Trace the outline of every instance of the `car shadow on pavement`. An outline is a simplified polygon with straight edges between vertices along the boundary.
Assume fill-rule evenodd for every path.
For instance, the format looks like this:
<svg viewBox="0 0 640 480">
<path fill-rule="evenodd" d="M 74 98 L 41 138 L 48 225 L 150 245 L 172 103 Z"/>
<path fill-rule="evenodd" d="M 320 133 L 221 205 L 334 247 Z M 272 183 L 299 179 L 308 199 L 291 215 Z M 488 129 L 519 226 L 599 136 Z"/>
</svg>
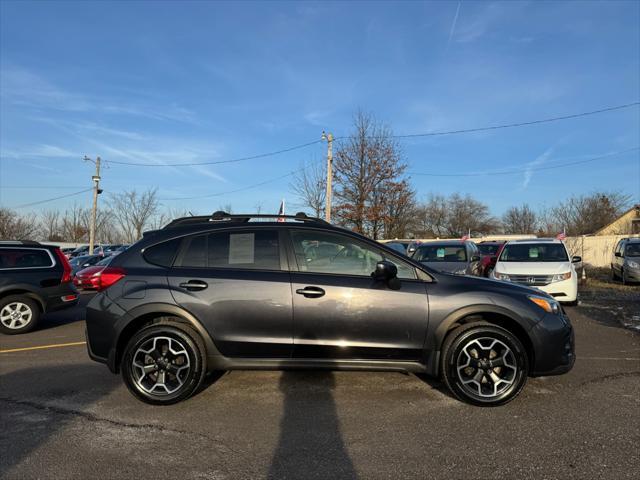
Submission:
<svg viewBox="0 0 640 480">
<path fill-rule="evenodd" d="M 278 444 L 274 453 L 267 477 L 269 479 L 297 478 L 306 479 L 357 479 L 356 471 L 347 451 L 341 432 L 333 391 L 335 387 L 334 372 L 303 372 L 283 371 L 279 383 L 280 390 L 284 396 L 283 413 L 280 428 Z"/>
<path fill-rule="evenodd" d="M 51 438 L 77 419 L 92 421 L 100 421 L 99 417 L 89 407 L 107 395 L 121 384 L 116 376 L 105 376 L 101 365 L 58 364 L 47 366 L 21 369 L 0 375 L 0 442 L 0 478 L 6 478 L 12 468 L 24 461 L 38 463 L 38 459 L 33 457 L 34 453 Z"/>
</svg>

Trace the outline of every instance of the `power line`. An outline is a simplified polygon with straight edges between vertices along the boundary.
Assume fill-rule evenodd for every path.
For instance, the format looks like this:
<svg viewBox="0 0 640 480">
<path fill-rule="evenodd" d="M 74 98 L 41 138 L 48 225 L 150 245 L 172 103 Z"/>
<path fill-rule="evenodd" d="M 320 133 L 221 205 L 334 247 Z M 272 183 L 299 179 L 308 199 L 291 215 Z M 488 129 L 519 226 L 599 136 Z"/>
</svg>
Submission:
<svg viewBox="0 0 640 480">
<path fill-rule="evenodd" d="M 466 129 L 446 131 L 422 133 L 399 135 L 392 135 L 393 138 L 405 138 L 420 137 L 435 136 L 465 133 L 469 133 L 509 128 L 532 125 L 557 121 L 570 119 L 588 116 L 606 112 L 618 110 L 640 105 L 639 101 L 631 103 L 604 108 L 592 111 L 568 115 L 530 121 L 482 127 Z"/>
<path fill-rule="evenodd" d="M 0 186 L 0 189 L 73 189 L 82 188 L 82 186 Z"/>
<path fill-rule="evenodd" d="M 640 105 L 640 101 L 603 108 L 596 110 L 567 115 L 529 121 L 464 129 L 397 135 L 391 135 L 392 138 L 407 138 L 437 136 L 478 132 L 533 125 L 546 123 L 582 117 L 628 108 Z M 150 167 L 177 167 L 211 165 L 215 165 L 240 162 L 269 157 L 278 155 L 305 148 L 322 142 L 322 140 L 316 140 L 310 142 L 281 149 L 276 151 L 249 156 L 226 160 L 182 163 L 143 163 L 109 160 L 109 163 L 113 164 L 129 166 Z M 352 138 L 351 136 L 334 137 L 334 140 L 341 140 Z"/>
<path fill-rule="evenodd" d="M 20 205 L 8 208 L 16 209 L 28 207 L 37 205 L 69 197 L 78 195 L 92 190 L 94 188 L 89 188 L 84 190 L 69 194 L 43 200 L 27 204 Z"/>
<path fill-rule="evenodd" d="M 321 140 L 314 141 L 282 149 L 277 151 L 233 159 L 216 161 L 185 163 L 177 163 L 167 164 L 169 163 L 157 164 L 140 163 L 130 162 L 125 162 L 109 160 L 109 163 L 113 164 L 133 166 L 156 167 L 173 167 L 188 166 L 213 165 L 239 162 L 262 158 L 273 156 L 289 152 L 307 147 L 321 142 Z"/>
<path fill-rule="evenodd" d="M 635 147 L 629 149 L 599 156 L 588 159 L 551 165 L 535 168 L 528 168 L 517 170 L 491 171 L 464 173 L 434 173 L 408 172 L 409 175 L 440 177 L 465 177 L 482 176 L 505 175 L 519 174 L 529 172 L 553 169 L 592 162 L 599 160 L 616 156 L 633 151 L 639 150 L 640 147 Z"/>
</svg>

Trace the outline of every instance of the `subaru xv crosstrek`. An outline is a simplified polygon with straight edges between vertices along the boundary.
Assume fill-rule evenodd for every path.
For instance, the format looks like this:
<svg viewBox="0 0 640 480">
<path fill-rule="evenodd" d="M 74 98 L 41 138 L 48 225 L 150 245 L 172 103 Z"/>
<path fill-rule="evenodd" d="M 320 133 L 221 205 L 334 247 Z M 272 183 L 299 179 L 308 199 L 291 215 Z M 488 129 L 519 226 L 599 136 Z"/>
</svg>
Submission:
<svg viewBox="0 0 640 480">
<path fill-rule="evenodd" d="M 571 323 L 556 300 L 540 290 L 487 279 L 439 273 L 369 238 L 305 215 L 232 215 L 219 211 L 210 216 L 188 217 L 175 220 L 161 230 L 146 233 L 142 239 L 117 257 L 101 272 L 98 293 L 88 305 L 86 319 L 89 356 L 106 364 L 113 373 L 121 372 L 125 384 L 134 395 L 151 404 L 169 404 L 184 400 L 200 389 L 207 372 L 240 369 L 313 369 L 397 371 L 441 376 L 455 397 L 476 405 L 501 405 L 513 399 L 523 388 L 528 376 L 553 375 L 568 372 L 574 364 L 574 337 Z"/>
</svg>

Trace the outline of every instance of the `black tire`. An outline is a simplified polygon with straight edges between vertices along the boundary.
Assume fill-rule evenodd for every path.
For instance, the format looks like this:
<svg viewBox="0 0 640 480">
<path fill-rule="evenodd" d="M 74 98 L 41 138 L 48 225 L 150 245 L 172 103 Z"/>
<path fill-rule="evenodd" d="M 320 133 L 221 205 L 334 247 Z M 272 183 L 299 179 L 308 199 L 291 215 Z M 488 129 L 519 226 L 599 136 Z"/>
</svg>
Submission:
<svg viewBox="0 0 640 480">
<path fill-rule="evenodd" d="M 441 371 L 445 383 L 454 396 L 460 400 L 477 406 L 496 406 L 503 405 L 514 399 L 525 386 L 529 369 L 527 352 L 517 337 L 504 328 L 483 322 L 464 325 L 451 332 L 446 339 L 443 346 Z M 472 356 L 474 349 L 477 353 L 477 358 Z M 500 361 L 502 365 L 496 365 Z"/>
<path fill-rule="evenodd" d="M 629 285 L 629 282 L 626 276 L 624 269 L 621 269 L 621 281 L 622 285 Z"/>
<path fill-rule="evenodd" d="M 612 281 L 614 281 L 618 280 L 618 276 L 615 272 L 615 270 L 612 266 L 611 269 L 611 275 Z"/>
<path fill-rule="evenodd" d="M 11 295 L 0 299 L 0 332 L 9 335 L 22 334 L 33 330 L 36 326 L 41 316 L 41 312 L 39 304 L 31 298 L 23 295 Z"/>
<path fill-rule="evenodd" d="M 200 388 L 206 373 L 205 347 L 198 333 L 186 325 L 171 322 L 151 325 L 143 328 L 130 339 L 125 349 L 121 365 L 123 380 L 130 391 L 138 398 L 146 403 L 158 405 L 169 405 L 187 399 Z M 133 364 L 143 365 L 153 371 L 144 374 L 142 369 Z M 143 353 L 151 349 L 150 353 Z M 178 355 L 173 354 L 180 351 Z"/>
</svg>

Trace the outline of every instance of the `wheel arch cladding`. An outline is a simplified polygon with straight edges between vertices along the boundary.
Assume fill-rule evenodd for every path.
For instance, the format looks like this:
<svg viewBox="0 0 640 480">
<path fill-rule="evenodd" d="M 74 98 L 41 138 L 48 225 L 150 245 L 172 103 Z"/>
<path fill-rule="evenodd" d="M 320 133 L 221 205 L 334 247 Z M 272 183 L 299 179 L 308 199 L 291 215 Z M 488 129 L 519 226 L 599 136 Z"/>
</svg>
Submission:
<svg viewBox="0 0 640 480">
<path fill-rule="evenodd" d="M 11 289 L 0 292 L 0 301 L 9 296 L 24 296 L 34 301 L 38 306 L 40 310 L 40 314 L 45 312 L 45 304 L 43 299 L 36 293 L 32 291 L 24 289 L 16 288 Z"/>
<path fill-rule="evenodd" d="M 190 327 L 201 339 L 205 347 L 205 355 L 208 356 L 219 354 L 210 335 L 199 321 L 189 313 L 177 307 L 169 305 L 155 306 L 149 305 L 133 311 L 129 314 L 134 318 L 128 322 L 120 332 L 116 343 L 115 358 L 115 369 L 119 370 L 124 350 L 130 339 L 141 329 L 148 325 L 165 323 L 170 324 L 181 324 Z"/>
<path fill-rule="evenodd" d="M 440 324 L 436 332 L 436 337 L 438 350 L 441 350 L 447 336 L 454 330 L 460 326 L 472 323 L 480 322 L 484 322 L 501 327 L 515 335 L 524 347 L 528 357 L 530 368 L 535 364 L 535 352 L 531 338 L 522 324 L 512 312 L 493 306 L 488 306 L 483 308 L 468 307 L 452 314 Z"/>
</svg>

